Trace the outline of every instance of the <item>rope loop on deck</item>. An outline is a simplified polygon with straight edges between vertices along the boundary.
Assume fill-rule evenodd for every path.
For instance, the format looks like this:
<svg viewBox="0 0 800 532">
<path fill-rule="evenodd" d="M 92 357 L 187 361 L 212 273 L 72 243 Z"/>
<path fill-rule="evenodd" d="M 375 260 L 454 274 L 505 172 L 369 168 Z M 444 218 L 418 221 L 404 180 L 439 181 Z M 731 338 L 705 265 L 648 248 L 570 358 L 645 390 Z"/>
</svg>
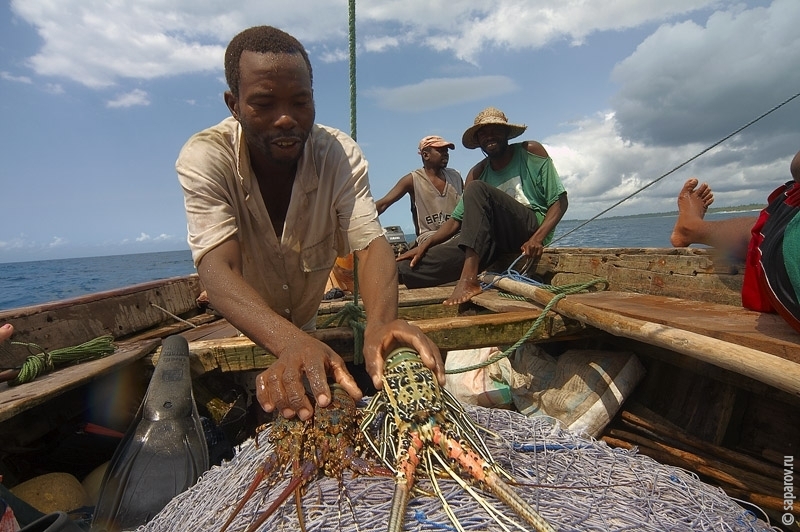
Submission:
<svg viewBox="0 0 800 532">
<path fill-rule="evenodd" d="M 103 357 L 114 352 L 113 336 L 105 335 L 76 346 L 61 348 L 49 351 L 34 343 L 20 342 L 10 342 L 11 345 L 20 345 L 25 347 L 31 355 L 27 357 L 16 377 L 8 382 L 8 386 L 14 386 L 30 382 L 43 374 L 54 370 L 59 366 L 87 361 Z"/>
<path fill-rule="evenodd" d="M 548 302 L 538 317 L 523 336 L 511 346 L 502 352 L 495 355 L 481 363 L 461 368 L 447 369 L 445 374 L 457 374 L 483 368 L 511 355 L 524 343 L 528 340 L 541 325 L 551 308 L 567 295 L 585 292 L 591 287 L 603 283 L 607 288 L 609 283 L 606 279 L 595 279 L 590 281 L 557 286 L 547 285 L 528 277 L 524 273 L 514 270 L 514 266 L 526 255 L 522 254 L 508 268 L 504 273 L 495 275 L 495 279 L 490 283 L 481 283 L 482 290 L 490 289 L 499 278 L 509 278 L 516 281 L 537 286 L 554 294 L 553 298 Z M 530 265 L 528 261 L 522 271 L 526 272 Z"/>
</svg>

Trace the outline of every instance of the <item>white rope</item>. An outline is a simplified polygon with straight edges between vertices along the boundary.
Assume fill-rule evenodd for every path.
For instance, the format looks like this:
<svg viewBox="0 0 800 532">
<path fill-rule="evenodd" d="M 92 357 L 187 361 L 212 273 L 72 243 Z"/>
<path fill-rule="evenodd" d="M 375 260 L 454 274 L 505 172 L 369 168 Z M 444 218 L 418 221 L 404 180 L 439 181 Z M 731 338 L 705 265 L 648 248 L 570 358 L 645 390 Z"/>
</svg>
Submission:
<svg viewBox="0 0 800 532">
<path fill-rule="evenodd" d="M 468 412 L 480 423 L 498 434 L 498 439 L 486 437 L 493 456 L 521 483 L 514 489 L 559 531 L 601 531 L 616 530 L 655 531 L 672 530 L 700 531 L 723 530 L 740 531 L 773 530 L 752 513 L 738 505 L 719 488 L 705 484 L 689 472 L 659 463 L 635 452 L 611 448 L 602 442 L 580 437 L 561 429 L 548 418 L 528 418 L 513 411 L 466 406 Z M 139 528 L 141 532 L 173 531 L 179 523 L 182 530 L 217 531 L 251 482 L 257 468 L 272 450 L 263 433 L 257 450 L 250 439 L 242 445 L 234 460 L 209 470 L 195 486 L 177 497 L 147 525 Z M 339 530 L 365 532 L 386 530 L 393 488 L 393 479 L 364 476 L 354 477 L 346 472 L 342 488 L 337 480 L 324 477 L 314 480 L 303 495 L 303 508 L 307 531 Z M 440 479 L 438 483 L 465 530 L 501 530 L 484 509 L 451 479 Z M 436 497 L 416 495 L 411 501 L 406 516 L 406 531 L 454 530 Z M 287 478 L 270 489 L 261 487 L 234 522 L 230 530 L 244 530 L 288 482 Z M 298 530 L 298 522 L 294 504 L 292 498 L 261 526 L 260 530 Z M 492 496 L 485 496 L 494 509 L 519 522 L 511 510 Z M 433 493 L 430 483 L 423 479 L 418 484 L 424 492 Z"/>
</svg>

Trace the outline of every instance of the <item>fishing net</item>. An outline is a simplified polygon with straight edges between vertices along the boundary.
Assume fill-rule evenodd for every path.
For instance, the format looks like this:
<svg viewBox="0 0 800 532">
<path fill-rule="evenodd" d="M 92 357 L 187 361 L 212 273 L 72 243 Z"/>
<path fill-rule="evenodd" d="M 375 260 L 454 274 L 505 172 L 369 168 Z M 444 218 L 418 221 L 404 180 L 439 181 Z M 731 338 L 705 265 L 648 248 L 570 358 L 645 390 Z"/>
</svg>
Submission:
<svg viewBox="0 0 800 532">
<path fill-rule="evenodd" d="M 496 460 L 517 479 L 516 491 L 559 531 L 688 531 L 715 530 L 738 531 L 773 530 L 753 513 L 738 505 L 720 489 L 703 483 L 694 475 L 678 468 L 664 465 L 631 451 L 611 448 L 602 442 L 577 436 L 562 429 L 550 418 L 528 418 L 514 411 L 467 406 L 467 410 L 479 424 L 492 430 L 498 437 L 486 435 L 485 439 Z M 257 468 L 273 450 L 262 433 L 258 449 L 250 439 L 242 445 L 233 460 L 212 468 L 190 489 L 174 499 L 140 531 L 172 531 L 177 530 L 218 531 L 253 479 Z M 387 530 L 394 480 L 385 477 L 353 476 L 346 472 L 342 488 L 336 479 L 321 477 L 309 484 L 302 498 L 307 531 L 337 530 L 366 532 Z M 440 478 L 439 485 L 465 530 L 503 530 L 478 503 L 452 480 Z M 418 495 L 411 500 L 406 515 L 405 531 L 455 530 L 435 495 Z M 228 530 L 245 530 L 269 504 L 288 482 L 287 478 L 271 489 L 260 487 Z M 293 496 L 261 526 L 259 530 L 300 530 Z M 507 530 L 529 530 L 509 508 L 489 494 L 485 494 L 486 501 L 510 520 L 504 523 Z M 430 483 L 422 478 L 417 485 L 428 494 L 433 493 Z"/>
</svg>

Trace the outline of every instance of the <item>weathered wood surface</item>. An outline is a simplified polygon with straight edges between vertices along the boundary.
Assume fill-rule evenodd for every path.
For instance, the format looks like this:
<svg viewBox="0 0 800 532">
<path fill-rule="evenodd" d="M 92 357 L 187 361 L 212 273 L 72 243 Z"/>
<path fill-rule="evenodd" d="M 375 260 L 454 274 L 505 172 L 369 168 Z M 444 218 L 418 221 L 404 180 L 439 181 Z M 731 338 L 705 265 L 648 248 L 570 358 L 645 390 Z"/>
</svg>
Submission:
<svg viewBox="0 0 800 532">
<path fill-rule="evenodd" d="M 56 398 L 65 392 L 78 387 L 106 374 L 133 363 L 151 352 L 159 344 L 159 340 L 147 340 L 130 343 L 119 344 L 114 353 L 103 358 L 75 365 L 62 368 L 57 371 L 40 376 L 32 382 L 13 387 L 9 387 L 6 383 L 0 384 L 0 422 L 10 418 L 36 406 Z"/>
<path fill-rule="evenodd" d="M 616 311 L 600 308 L 604 293 L 596 293 L 597 307 L 573 300 L 570 296 L 558 302 L 552 310 L 615 335 L 639 340 L 697 358 L 731 371 L 737 372 L 768 384 L 796 396 L 800 396 L 800 364 L 763 351 L 728 342 L 672 326 L 625 316 Z M 528 297 L 544 305 L 552 299 L 553 294 L 540 288 L 509 279 L 489 276 L 488 282 L 495 281 L 498 288 Z"/>
<path fill-rule="evenodd" d="M 548 284 L 561 285 L 583 282 L 597 278 L 607 279 L 610 290 L 650 294 L 735 305 L 739 305 L 744 267 L 717 255 L 713 249 L 692 248 L 547 248 L 538 262 L 531 268 L 531 272 Z M 506 266 L 514 259 L 506 257 L 498 267 Z M 489 271 L 502 271 L 496 267 Z"/>
<path fill-rule="evenodd" d="M 178 316 L 199 312 L 195 299 L 201 290 L 198 275 L 181 277 L 151 282 L 70 299 L 0 312 L 0 323 L 11 323 L 16 328 L 12 339 L 19 342 L 34 343 L 48 350 L 77 345 L 97 337 L 109 334 L 118 339 L 164 324 L 175 322 L 174 318 L 153 305 L 158 306 Z M 0 367 L 16 367 L 23 362 L 28 353 L 23 349 L 14 349 L 5 354 L 0 350 Z"/>
<path fill-rule="evenodd" d="M 772 354 L 800 364 L 800 334 L 793 330 L 779 315 L 755 312 L 736 306 L 699 302 L 676 298 L 616 292 L 577 294 L 568 296 L 571 301 L 638 319 L 679 328 Z"/>
<path fill-rule="evenodd" d="M 401 287 L 398 294 L 398 317 L 407 320 L 415 320 L 445 317 L 455 317 L 459 310 L 454 306 L 447 306 L 440 304 L 451 295 L 453 290 L 453 286 L 442 286 L 440 287 L 421 288 L 411 290 Z M 317 319 L 317 328 L 323 328 L 328 320 L 342 309 L 347 304 L 353 301 L 349 299 L 329 302 L 323 301 L 320 306 Z"/>
<path fill-rule="evenodd" d="M 412 321 L 443 350 L 466 349 L 478 347 L 512 345 L 525 335 L 540 315 L 539 309 L 503 313 Z M 224 371 L 239 371 L 264 369 L 275 361 L 275 357 L 244 337 L 190 341 L 189 345 L 193 360 L 192 370 L 196 375 L 217 369 Z M 574 337 L 586 333 L 586 328 L 576 321 L 562 319 L 552 312 L 529 337 L 531 342 Z M 314 331 L 311 335 L 329 345 L 346 360 L 352 360 L 353 350 L 353 334 L 351 329 L 341 327 Z M 157 363 L 158 350 L 153 357 L 153 363 Z"/>
</svg>

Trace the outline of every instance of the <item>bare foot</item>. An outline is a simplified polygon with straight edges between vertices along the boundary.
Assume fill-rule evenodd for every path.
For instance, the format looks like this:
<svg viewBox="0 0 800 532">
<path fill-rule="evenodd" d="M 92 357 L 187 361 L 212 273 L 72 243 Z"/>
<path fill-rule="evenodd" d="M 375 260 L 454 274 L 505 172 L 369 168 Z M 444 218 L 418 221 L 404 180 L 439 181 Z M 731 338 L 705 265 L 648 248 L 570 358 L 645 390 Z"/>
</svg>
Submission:
<svg viewBox="0 0 800 532">
<path fill-rule="evenodd" d="M 6 340 L 12 336 L 14 330 L 12 324 L 5 324 L 0 327 L 0 342 Z"/>
<path fill-rule="evenodd" d="M 479 294 L 483 291 L 477 278 L 477 276 L 465 279 L 461 279 L 458 281 L 450 298 L 443 302 L 444 305 L 456 305 L 467 302 L 474 296 Z"/>
<path fill-rule="evenodd" d="M 679 212 L 670 240 L 671 244 L 675 247 L 684 247 L 696 242 L 695 235 L 698 228 L 703 219 L 708 208 L 713 202 L 713 193 L 706 183 L 699 186 L 697 178 L 692 178 L 686 181 L 677 199 Z"/>
</svg>

